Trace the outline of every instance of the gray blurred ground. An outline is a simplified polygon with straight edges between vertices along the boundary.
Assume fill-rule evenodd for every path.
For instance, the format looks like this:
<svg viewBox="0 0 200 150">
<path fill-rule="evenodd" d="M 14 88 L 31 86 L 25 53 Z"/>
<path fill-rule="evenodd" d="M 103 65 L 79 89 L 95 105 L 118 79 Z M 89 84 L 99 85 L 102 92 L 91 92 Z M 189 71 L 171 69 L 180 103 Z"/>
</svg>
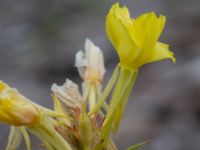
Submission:
<svg viewBox="0 0 200 150">
<path fill-rule="evenodd" d="M 117 144 L 120 150 L 122 150 L 133 144 L 146 140 L 151 140 L 150 144 L 144 146 L 141 150 L 200 150 L 200 68 L 200 0 L 133 0 L 121 0 L 121 4 L 126 4 L 130 9 L 133 16 L 136 17 L 142 12 L 153 11 L 167 16 L 167 24 L 161 40 L 171 45 L 171 50 L 175 52 L 177 62 L 174 66 L 169 60 L 147 65 L 142 68 L 138 79 L 124 116 L 119 133 L 116 139 Z M 52 102 L 49 92 L 52 82 L 62 84 L 67 77 L 78 83 L 81 81 L 74 66 L 74 56 L 78 49 L 82 49 L 84 45 L 84 40 L 88 37 L 92 39 L 94 43 L 101 47 L 105 55 L 107 72 L 106 77 L 106 82 L 117 62 L 117 57 L 105 34 L 105 16 L 113 1 L 101 0 L 41 0 L 0 0 L 0 79 L 19 89 L 24 95 L 37 102 L 45 106 L 52 107 Z M 4 125 L 0 125 L 0 149 L 4 149 L 6 142 L 8 131 L 8 127 Z M 33 140 L 33 150 L 39 150 L 38 141 Z"/>
</svg>

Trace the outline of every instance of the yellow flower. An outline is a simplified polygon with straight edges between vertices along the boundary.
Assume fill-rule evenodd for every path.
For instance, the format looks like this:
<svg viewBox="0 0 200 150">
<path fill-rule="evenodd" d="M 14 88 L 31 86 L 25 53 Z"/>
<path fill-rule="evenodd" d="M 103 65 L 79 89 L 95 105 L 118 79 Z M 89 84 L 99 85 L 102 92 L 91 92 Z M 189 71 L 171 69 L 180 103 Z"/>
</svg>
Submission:
<svg viewBox="0 0 200 150">
<path fill-rule="evenodd" d="M 0 122 L 2 122 L 10 124 L 16 126 L 27 125 L 29 126 L 37 124 L 39 120 L 40 115 L 37 109 L 31 104 L 27 101 L 27 98 L 26 98 L 20 94 L 17 90 L 11 88 L 7 85 L 1 81 L 0 82 Z"/>
<path fill-rule="evenodd" d="M 157 61 L 168 58 L 172 59 L 174 63 L 175 61 L 174 55 L 169 49 L 169 45 L 159 42 L 158 41 L 159 37 L 165 25 L 166 17 L 161 15 L 162 16 L 157 17 L 154 12 L 147 13 L 143 14 L 135 19 L 130 17 L 129 10 L 125 6 L 121 8 L 117 2 L 112 7 L 106 19 L 106 31 L 109 38 L 111 42 L 114 46 L 119 56 L 120 60 L 122 66 L 125 66 L 133 69 L 137 69 L 143 65 L 152 62 Z"/>
</svg>

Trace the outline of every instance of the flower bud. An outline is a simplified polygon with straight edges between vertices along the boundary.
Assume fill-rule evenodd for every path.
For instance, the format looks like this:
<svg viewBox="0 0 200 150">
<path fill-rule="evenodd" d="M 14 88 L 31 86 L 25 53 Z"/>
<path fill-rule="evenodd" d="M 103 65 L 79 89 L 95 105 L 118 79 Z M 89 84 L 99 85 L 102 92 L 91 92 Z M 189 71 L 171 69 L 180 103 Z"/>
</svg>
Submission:
<svg viewBox="0 0 200 150">
<path fill-rule="evenodd" d="M 37 109 L 37 108 L 27 101 L 28 99 L 20 94 L 16 89 L 11 88 L 7 85 L 1 81 L 0 82 L 0 122 L 2 122 L 16 126 L 23 126 L 23 125 L 27 126 L 31 126 L 36 124 L 39 122 L 40 114 Z"/>
</svg>

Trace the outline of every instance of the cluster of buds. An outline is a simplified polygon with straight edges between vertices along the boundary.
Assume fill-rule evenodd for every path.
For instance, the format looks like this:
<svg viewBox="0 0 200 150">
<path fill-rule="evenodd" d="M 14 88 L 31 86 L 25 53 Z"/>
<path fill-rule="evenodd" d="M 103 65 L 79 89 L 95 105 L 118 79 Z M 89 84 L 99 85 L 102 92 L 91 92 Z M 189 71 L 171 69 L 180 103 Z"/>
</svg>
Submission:
<svg viewBox="0 0 200 150">
<path fill-rule="evenodd" d="M 116 146 L 111 137 L 111 133 L 117 131 L 131 92 L 138 74 L 139 68 L 147 63 L 169 58 L 175 62 L 175 59 L 167 44 L 158 42 L 159 37 L 164 27 L 165 20 L 165 16 L 156 17 L 155 13 L 147 13 L 142 15 L 135 19 L 131 18 L 128 10 L 125 6 L 121 8 L 117 2 L 112 7 L 109 12 L 106 19 L 106 31 L 111 42 L 115 48 L 119 56 L 120 61 L 105 88 L 102 85 L 105 73 L 104 60 L 102 52 L 91 40 L 86 39 L 85 44 L 85 52 L 79 51 L 76 55 L 75 65 L 80 75 L 83 80 L 82 85 L 82 92 L 79 91 L 79 87 L 75 83 L 68 79 L 63 85 L 59 86 L 56 84 L 52 84 L 51 92 L 54 104 L 54 110 L 51 110 L 35 103 L 22 95 L 15 89 L 11 88 L 0 80 L 0 122 L 11 125 L 11 129 L 8 144 L 5 150 L 16 150 L 20 145 L 23 136 L 28 150 L 31 150 L 31 144 L 28 132 L 32 134 L 41 140 L 43 146 L 48 150 L 117 150 Z M 131 147 L 130 150 L 133 150 L 145 144 L 145 142 Z M 111 97 L 109 101 L 109 94 Z"/>
<path fill-rule="evenodd" d="M 37 137 L 42 141 L 44 147 L 49 150 L 77 150 L 81 149 L 88 150 L 103 149 L 116 150 L 116 146 L 111 138 L 105 148 L 101 146 L 104 140 L 101 135 L 101 129 L 105 120 L 106 112 L 102 113 L 102 110 L 97 111 L 95 114 L 91 115 L 88 114 L 95 106 L 102 93 L 102 85 L 103 77 L 105 72 L 103 55 L 101 50 L 97 46 L 96 47 L 90 39 L 86 39 L 85 46 L 86 53 L 85 54 L 81 51 L 77 52 L 75 65 L 78 69 L 79 73 L 83 80 L 82 87 L 82 95 L 77 84 L 76 84 L 68 78 L 64 84 L 60 86 L 54 83 L 51 88 L 51 93 L 54 104 L 54 111 L 43 107 L 33 102 L 19 93 L 16 89 L 11 88 L 6 84 L 0 81 L 0 121 L 12 125 L 7 146 L 7 150 L 17 149 L 20 146 L 19 137 L 24 136 L 28 150 L 32 149 L 28 134 L 28 131 Z"/>
</svg>

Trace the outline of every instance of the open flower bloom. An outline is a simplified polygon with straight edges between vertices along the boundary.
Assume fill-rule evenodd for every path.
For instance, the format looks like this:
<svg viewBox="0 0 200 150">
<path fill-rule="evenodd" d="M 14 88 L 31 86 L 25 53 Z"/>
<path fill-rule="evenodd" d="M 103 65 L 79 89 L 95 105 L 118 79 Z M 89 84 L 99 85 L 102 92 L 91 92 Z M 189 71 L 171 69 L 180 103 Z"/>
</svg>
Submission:
<svg viewBox="0 0 200 150">
<path fill-rule="evenodd" d="M 169 45 L 159 42 L 158 41 L 159 37 L 164 27 L 165 23 L 166 17 L 161 15 L 162 16 L 157 17 L 154 12 L 147 13 L 143 14 L 135 19 L 130 17 L 129 11 L 125 6 L 120 8 L 118 2 L 112 6 L 106 20 L 106 31 L 109 38 L 111 42 L 114 46 L 119 56 L 120 60 L 122 66 L 125 66 L 133 69 L 137 69 L 143 65 L 152 62 L 157 61 L 168 58 L 172 59 L 175 63 L 175 59 L 172 52 L 169 49 Z"/>
<path fill-rule="evenodd" d="M 0 122 L 2 122 L 10 124 L 15 126 L 19 126 L 24 125 L 31 126 L 37 124 L 39 120 L 40 116 L 40 115 L 37 109 L 31 104 L 27 101 L 27 98 L 26 98 L 19 93 L 16 89 L 11 88 L 7 85 L 1 81 L 0 82 Z"/>
<path fill-rule="evenodd" d="M 83 51 L 79 51 L 76 55 L 76 58 L 75 65 L 78 69 L 80 75 L 86 82 L 86 80 L 102 82 L 105 71 L 104 64 L 104 60 L 103 55 L 99 47 L 95 46 L 90 39 L 86 39 L 85 44 L 85 54 Z"/>
</svg>

